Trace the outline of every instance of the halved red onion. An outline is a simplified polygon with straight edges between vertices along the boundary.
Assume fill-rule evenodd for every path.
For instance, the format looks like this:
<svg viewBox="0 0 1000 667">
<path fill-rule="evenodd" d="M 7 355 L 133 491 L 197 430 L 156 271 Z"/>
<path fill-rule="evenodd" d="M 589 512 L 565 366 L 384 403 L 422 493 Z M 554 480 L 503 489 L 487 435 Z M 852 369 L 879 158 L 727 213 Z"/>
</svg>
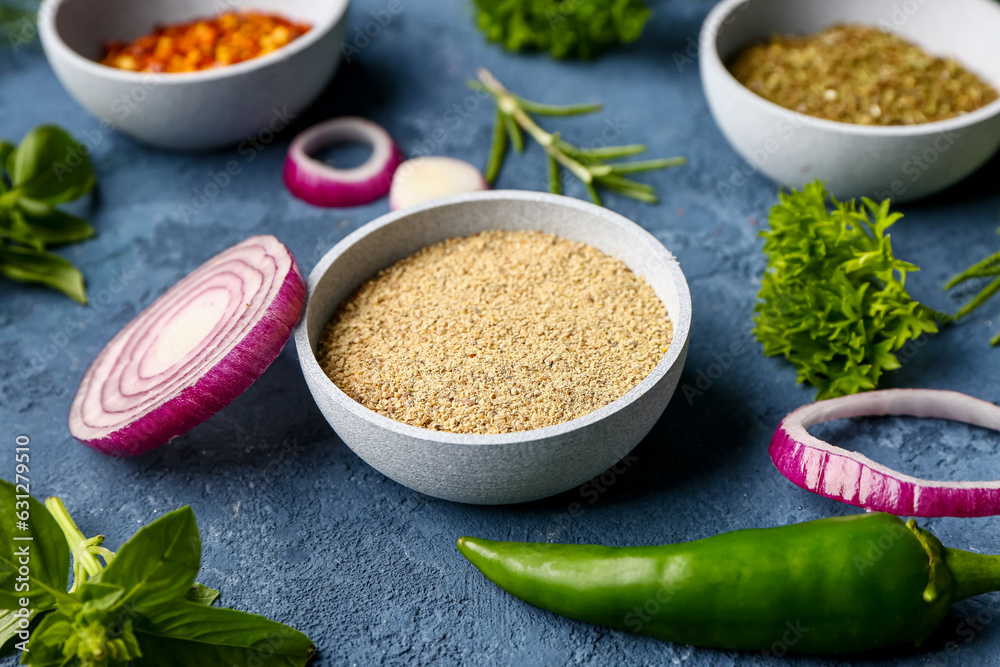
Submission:
<svg viewBox="0 0 1000 667">
<path fill-rule="evenodd" d="M 287 248 L 271 235 L 252 237 L 210 259 L 154 301 L 112 339 L 87 370 L 70 409 L 69 428 L 73 436 L 94 449 L 113 456 L 137 455 L 159 446 L 207 419 L 247 389 L 272 363 L 291 334 L 305 301 L 306 285 L 299 268 Z"/>
<path fill-rule="evenodd" d="M 407 160 L 398 167 L 393 177 L 389 197 L 390 209 L 396 210 L 449 195 L 486 190 L 490 187 L 480 171 L 470 163 L 455 158 L 440 156 L 425 156 Z"/>
<path fill-rule="evenodd" d="M 290 144 L 284 167 L 284 182 L 293 195 L 313 205 L 327 207 L 343 207 L 360 205 L 372 202 L 388 193 L 395 170 L 402 161 L 403 156 L 387 132 L 377 124 L 358 117 L 343 117 L 320 123 L 299 134 Z M 346 140 L 370 144 L 372 149 L 369 159 L 358 168 L 339 169 L 312 158 L 311 154 L 328 145 Z"/>
<path fill-rule="evenodd" d="M 883 511 L 903 516 L 932 517 L 980 517 L 1000 514 L 1000 481 L 972 482 L 946 482 L 921 479 L 897 472 L 875 462 L 859 453 L 846 450 L 819 440 L 806 431 L 810 426 L 834 419 L 867 416 L 895 415 L 954 420 L 1000 431 L 1000 406 L 957 392 L 925 389 L 891 389 L 863 393 L 816 402 L 797 409 L 785 417 L 777 428 L 770 447 L 770 455 L 778 470 L 796 485 L 821 495 L 874 511 Z"/>
</svg>

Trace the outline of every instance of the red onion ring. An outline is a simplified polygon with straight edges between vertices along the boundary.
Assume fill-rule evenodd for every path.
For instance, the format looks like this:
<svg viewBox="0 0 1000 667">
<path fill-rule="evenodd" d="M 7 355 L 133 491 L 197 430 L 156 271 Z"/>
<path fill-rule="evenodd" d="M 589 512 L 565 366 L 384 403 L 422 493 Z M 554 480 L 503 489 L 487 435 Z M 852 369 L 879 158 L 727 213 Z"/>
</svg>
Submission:
<svg viewBox="0 0 1000 667">
<path fill-rule="evenodd" d="M 846 450 L 819 440 L 806 431 L 810 426 L 834 419 L 862 416 L 896 415 L 954 420 L 1000 431 L 1000 406 L 957 392 L 925 389 L 890 389 L 863 393 L 821 401 L 798 408 L 785 417 L 777 428 L 770 446 L 770 455 L 777 469 L 796 485 L 820 495 L 874 511 L 883 511 L 902 516 L 931 517 L 980 517 L 1000 514 L 1000 481 L 970 482 L 946 482 L 921 479 L 900 473 L 875 462 L 859 453 Z"/>
<path fill-rule="evenodd" d="M 198 425 L 245 391 L 279 355 L 301 312 L 307 290 L 303 276 L 288 249 L 272 236 L 254 236 L 210 259 L 155 300 L 109 342 L 87 370 L 69 411 L 69 430 L 74 437 L 90 447 L 113 456 L 137 455 L 159 446 Z"/>
<path fill-rule="evenodd" d="M 343 207 L 360 205 L 372 202 L 388 193 L 394 172 L 404 158 L 385 129 L 372 122 L 358 117 L 343 117 L 320 123 L 299 134 L 290 144 L 284 166 L 284 183 L 293 195 L 313 205 L 327 207 Z M 372 152 L 368 160 L 358 168 L 339 169 L 314 159 L 310 155 L 324 146 L 341 141 L 355 141 L 371 144 Z"/>
</svg>

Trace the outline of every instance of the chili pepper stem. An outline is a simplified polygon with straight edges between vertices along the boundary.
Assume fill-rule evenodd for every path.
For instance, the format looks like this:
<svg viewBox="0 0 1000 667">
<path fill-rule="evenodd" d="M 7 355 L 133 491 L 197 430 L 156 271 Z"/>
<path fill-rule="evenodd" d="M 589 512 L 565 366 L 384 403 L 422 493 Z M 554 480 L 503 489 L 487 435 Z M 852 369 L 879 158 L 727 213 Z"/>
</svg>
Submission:
<svg viewBox="0 0 1000 667">
<path fill-rule="evenodd" d="M 1000 591 L 1000 556 L 975 553 L 957 549 L 945 548 L 945 560 L 954 580 L 953 601 L 957 601 L 991 592 Z"/>
</svg>

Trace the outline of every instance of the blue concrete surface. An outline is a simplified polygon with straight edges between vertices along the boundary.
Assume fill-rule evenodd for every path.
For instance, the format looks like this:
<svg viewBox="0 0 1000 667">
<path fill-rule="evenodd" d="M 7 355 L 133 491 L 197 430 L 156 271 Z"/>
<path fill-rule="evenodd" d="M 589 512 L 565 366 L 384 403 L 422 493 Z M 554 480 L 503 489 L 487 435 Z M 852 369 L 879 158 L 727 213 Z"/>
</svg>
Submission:
<svg viewBox="0 0 1000 667">
<path fill-rule="evenodd" d="M 429 3 L 410 2 L 342 69 L 322 100 L 273 143 L 251 156 L 229 151 L 180 155 L 150 149 L 114 132 L 107 134 L 61 88 L 37 46 L 0 49 L 0 136 L 17 140 L 36 123 L 58 123 L 91 142 L 101 188 L 86 209 L 99 237 L 63 251 L 86 275 L 93 305 L 85 309 L 52 292 L 8 282 L 0 284 L 1 415 L 0 478 L 12 478 L 15 435 L 31 437 L 33 492 L 62 497 L 86 534 L 105 533 L 112 549 L 142 524 L 185 503 L 194 506 L 205 545 L 201 582 L 223 590 L 223 604 L 272 616 L 307 632 L 318 643 L 320 665 L 418 664 L 535 665 L 975 665 L 1000 664 L 1000 596 L 959 603 L 934 637 L 920 650 L 904 648 L 855 660 L 773 656 L 694 648 L 571 621 L 526 605 L 495 588 L 457 554 L 453 541 L 462 534 L 517 540 L 649 544 L 694 539 L 733 529 L 777 525 L 857 511 L 798 489 L 774 470 L 766 452 L 780 416 L 813 397 L 782 360 L 765 359 L 747 331 L 763 265 L 758 234 L 777 189 L 758 175 L 724 198 L 716 185 L 742 166 L 709 117 L 690 46 L 711 3 L 690 0 L 656 3 L 656 15 L 639 44 L 591 63 L 559 63 L 542 56 L 514 56 L 482 41 L 465 0 Z M 307 272 L 335 242 L 388 209 L 386 200 L 348 210 L 318 210 L 292 198 L 281 185 L 281 166 L 289 136 L 314 122 L 342 114 L 360 114 L 383 124 L 410 155 L 424 148 L 481 164 L 485 160 L 493 109 L 476 104 L 464 84 L 477 66 L 486 66 L 515 91 L 549 102 L 606 102 L 606 110 L 593 118 L 557 122 L 569 140 L 587 144 L 612 126 L 619 142 L 647 142 L 652 156 L 687 155 L 689 166 L 650 175 L 664 200 L 656 207 L 608 196 L 608 205 L 646 227 L 677 255 L 691 284 L 695 325 L 683 384 L 696 388 L 701 373 L 719 376 L 698 396 L 677 395 L 628 468 L 551 499 L 508 508 L 465 506 L 428 498 L 389 481 L 357 458 L 338 440 L 311 402 L 291 345 L 249 391 L 210 421 L 159 450 L 131 460 L 109 459 L 71 440 L 65 424 L 69 404 L 87 365 L 111 336 L 157 295 L 212 254 L 254 233 L 274 233 L 289 246 Z M 1000 247 L 996 234 L 1000 197 L 996 159 L 967 181 L 940 196 L 901 208 L 906 216 L 892 232 L 897 255 L 924 268 L 907 282 L 914 296 L 951 312 L 960 302 L 940 290 L 945 277 Z M 826 427 L 825 434 L 908 472 L 946 479 L 1000 478 L 1000 437 L 949 423 L 881 419 Z M 929 340 L 885 385 L 948 388 L 1000 402 L 1000 350 L 989 349 L 1000 303 Z M 926 520 L 947 545 L 1000 553 L 1000 519 Z M 546 175 L 541 153 L 510 159 L 499 186 L 542 190 Z M 243 170 L 213 198 L 203 198 L 213 175 L 235 158 Z M 352 8 L 352 34 L 388 3 L 384 0 L 360 0 Z M 570 518 L 568 506 L 580 502 L 583 514 Z"/>
</svg>

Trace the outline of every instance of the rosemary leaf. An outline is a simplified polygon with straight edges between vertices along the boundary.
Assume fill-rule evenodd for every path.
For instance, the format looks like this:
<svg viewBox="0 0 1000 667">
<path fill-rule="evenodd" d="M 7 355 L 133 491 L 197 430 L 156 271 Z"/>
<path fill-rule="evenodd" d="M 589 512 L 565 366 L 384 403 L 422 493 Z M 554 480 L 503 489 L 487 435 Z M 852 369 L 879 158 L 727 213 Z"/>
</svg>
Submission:
<svg viewBox="0 0 1000 667">
<path fill-rule="evenodd" d="M 1000 289 L 1000 277 L 998 277 L 983 289 L 967 303 L 955 314 L 954 319 L 957 320 L 970 313 L 984 303 Z"/>
<path fill-rule="evenodd" d="M 555 158 L 550 154 L 547 154 L 547 161 L 549 170 L 550 192 L 554 194 L 562 194 L 562 190 L 560 178 L 560 171 L 559 164 Z"/>
<path fill-rule="evenodd" d="M 945 290 L 950 289 L 970 279 L 981 277 L 996 275 L 1000 272 L 1000 251 L 974 264 L 965 270 L 950 279 L 945 286 Z"/>
<path fill-rule="evenodd" d="M 593 184 L 588 181 L 585 186 L 592 199 L 593 203 L 600 206 L 602 203 L 600 198 Z"/>
<path fill-rule="evenodd" d="M 613 189 L 620 191 L 630 190 L 652 194 L 655 192 L 653 186 L 626 178 L 614 174 L 610 174 L 599 178 L 599 182 L 604 185 Z"/>
<path fill-rule="evenodd" d="M 503 164 L 507 149 L 507 133 L 501 112 L 497 109 L 496 118 L 490 152 L 484 176 L 485 180 L 491 184 L 495 181 Z"/>
<path fill-rule="evenodd" d="M 512 95 L 522 109 L 527 112 L 541 115 L 554 116 L 561 116 L 561 117 L 594 113 L 603 109 L 603 105 L 598 103 L 588 104 L 564 105 L 558 105 L 544 104 L 530 101 L 519 96 Z"/>
<path fill-rule="evenodd" d="M 686 158 L 682 157 L 676 157 L 672 158 L 666 158 L 615 164 L 608 165 L 613 173 L 621 174 L 630 173 L 635 173 L 666 168 L 686 164 Z"/>
<path fill-rule="evenodd" d="M 512 144 L 517 152 L 523 152 L 524 148 L 523 136 L 522 136 L 520 128 L 511 115 L 501 113 L 504 125 L 510 138 Z"/>
<path fill-rule="evenodd" d="M 574 146 L 571 151 L 566 151 L 575 157 L 590 160 L 596 160 L 615 159 L 640 154 L 646 151 L 647 147 L 642 144 L 631 144 L 633 145 L 611 146 L 596 148 L 579 148 Z"/>
</svg>

